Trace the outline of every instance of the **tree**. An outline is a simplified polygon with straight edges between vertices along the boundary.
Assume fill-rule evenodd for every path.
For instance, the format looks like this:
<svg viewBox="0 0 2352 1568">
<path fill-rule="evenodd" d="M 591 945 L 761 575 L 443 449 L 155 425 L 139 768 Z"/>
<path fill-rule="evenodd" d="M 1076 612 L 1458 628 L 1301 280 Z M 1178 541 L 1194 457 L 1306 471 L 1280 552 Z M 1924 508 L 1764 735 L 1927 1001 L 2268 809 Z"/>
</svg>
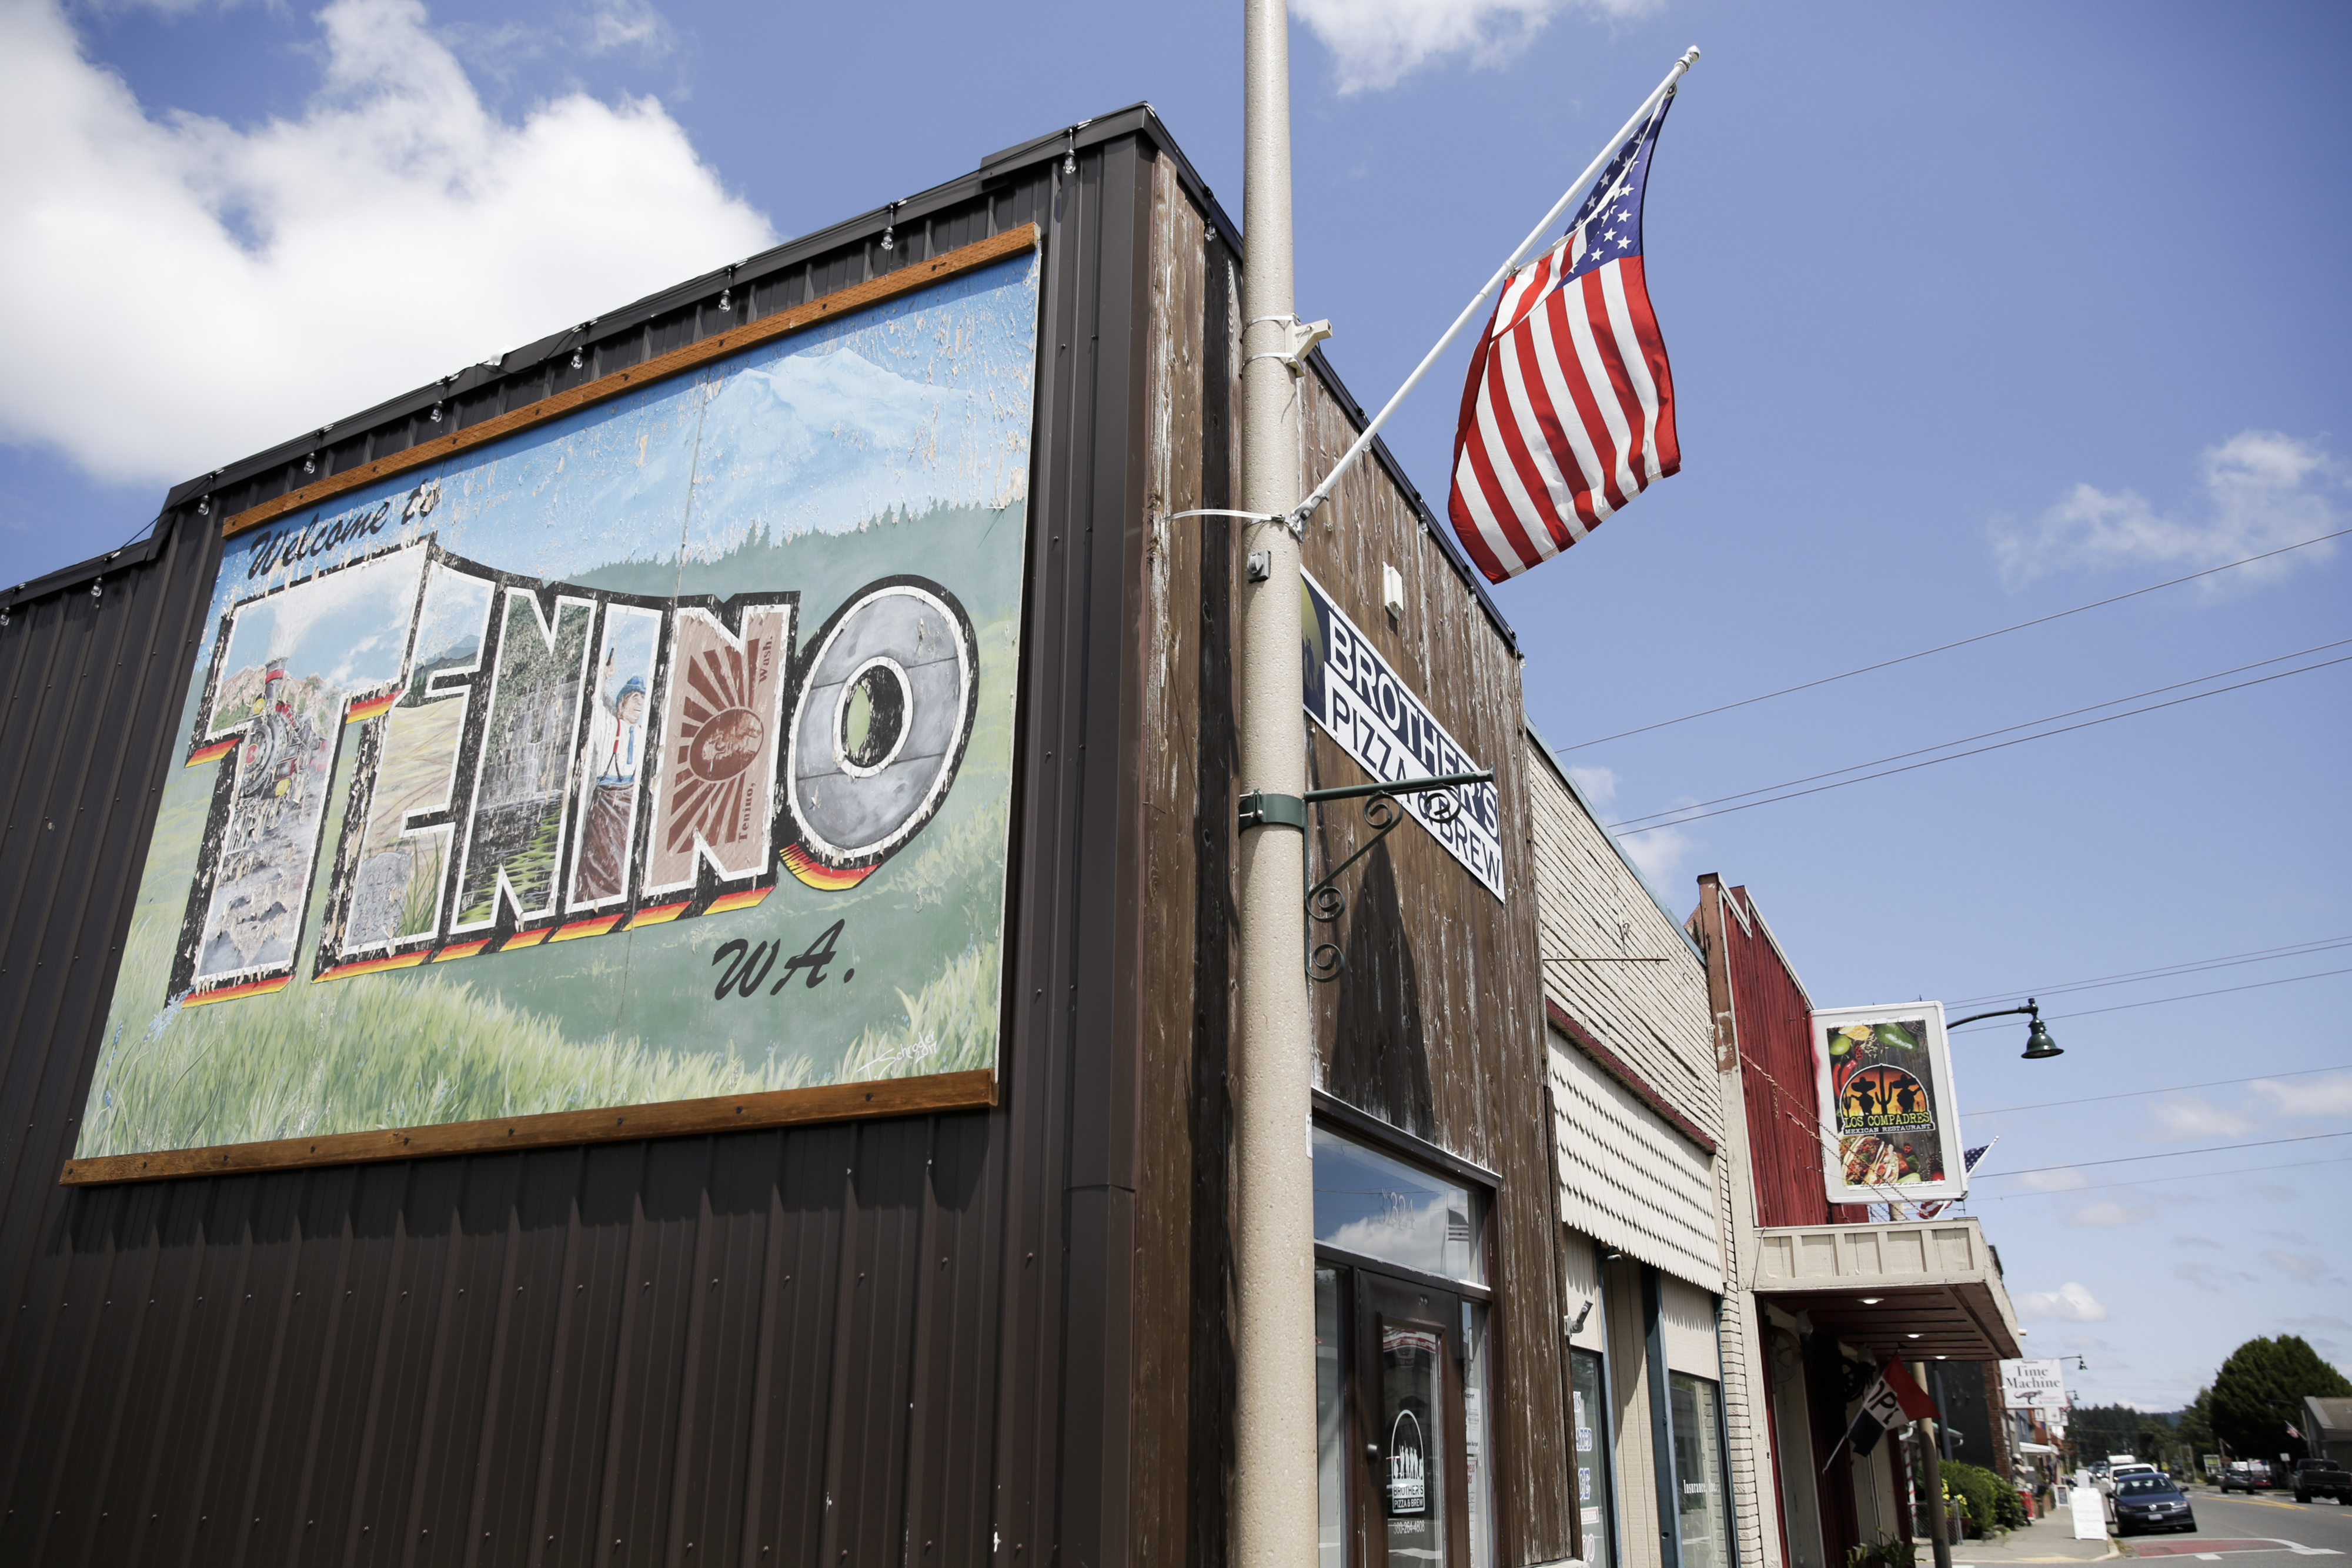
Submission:
<svg viewBox="0 0 2352 1568">
<path fill-rule="evenodd" d="M 2303 1426 L 2306 1418 L 2301 1404 L 2305 1396 L 2352 1397 L 2352 1384 L 2298 1335 L 2251 1339 L 2237 1348 L 2220 1369 L 2211 1386 L 2208 1412 L 2213 1430 L 2233 1456 L 2265 1458 L 2283 1454 L 2299 1457 L 2313 1450 L 2288 1436 L 2286 1426 Z"/>
<path fill-rule="evenodd" d="M 2217 1452 L 2210 1406 L 2210 1388 L 2200 1388 L 2191 1405 L 2181 1413 L 2179 1423 L 2179 1441 L 2189 1450 L 2191 1466 L 2202 1472 L 2205 1455 Z"/>
<path fill-rule="evenodd" d="M 2069 1416 L 2069 1435 L 2084 1461 L 2096 1463 L 2111 1454 L 2139 1451 L 2144 1413 L 2127 1405 L 2077 1406 Z"/>
</svg>

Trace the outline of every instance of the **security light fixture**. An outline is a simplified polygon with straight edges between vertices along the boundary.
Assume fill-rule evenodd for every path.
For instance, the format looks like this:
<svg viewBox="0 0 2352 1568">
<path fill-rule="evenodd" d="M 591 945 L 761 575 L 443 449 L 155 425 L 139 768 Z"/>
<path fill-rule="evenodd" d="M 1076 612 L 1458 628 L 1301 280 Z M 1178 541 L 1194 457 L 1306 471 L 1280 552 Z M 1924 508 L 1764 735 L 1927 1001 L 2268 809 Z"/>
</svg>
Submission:
<svg viewBox="0 0 2352 1568">
<path fill-rule="evenodd" d="M 1883 1298 L 1871 1297 L 1873 1298 L 1860 1298 L 1861 1304 L 1869 1305 L 1880 1304 Z"/>
<path fill-rule="evenodd" d="M 1990 1011 L 1955 1020 L 1947 1029 L 1956 1029 L 1962 1025 L 1995 1017 L 2021 1014 L 2032 1015 L 2032 1022 L 2027 1048 L 2021 1054 L 2023 1060 L 2043 1060 L 2063 1054 L 2039 1017 L 2038 1006 L 2034 998 L 2029 998 L 2025 1006 Z"/>
</svg>

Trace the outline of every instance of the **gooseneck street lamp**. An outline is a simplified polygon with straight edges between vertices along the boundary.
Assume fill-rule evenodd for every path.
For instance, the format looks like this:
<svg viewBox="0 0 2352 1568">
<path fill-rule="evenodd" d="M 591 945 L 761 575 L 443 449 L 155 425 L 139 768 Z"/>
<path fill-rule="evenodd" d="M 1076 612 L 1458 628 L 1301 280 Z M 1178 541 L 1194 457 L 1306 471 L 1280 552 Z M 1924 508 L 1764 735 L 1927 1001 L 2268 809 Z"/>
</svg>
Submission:
<svg viewBox="0 0 2352 1568">
<path fill-rule="evenodd" d="M 2021 1014 L 2031 1015 L 2032 1019 L 2027 1047 L 2021 1054 L 2023 1060 L 2042 1060 L 2063 1054 L 2039 1016 L 2038 1004 L 2030 997 L 2024 1006 L 1986 1012 L 1956 1020 L 1947 1026 L 1948 1030 L 1990 1018 Z"/>
</svg>

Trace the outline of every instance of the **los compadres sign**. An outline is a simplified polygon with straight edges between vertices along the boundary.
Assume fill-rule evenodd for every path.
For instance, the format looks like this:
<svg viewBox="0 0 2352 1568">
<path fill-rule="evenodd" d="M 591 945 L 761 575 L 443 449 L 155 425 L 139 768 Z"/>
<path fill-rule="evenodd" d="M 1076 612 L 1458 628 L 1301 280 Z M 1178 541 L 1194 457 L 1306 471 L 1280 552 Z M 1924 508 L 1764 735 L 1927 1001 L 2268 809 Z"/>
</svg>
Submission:
<svg viewBox="0 0 2352 1568">
<path fill-rule="evenodd" d="M 1303 571 L 1304 706 L 1316 722 L 1375 779 L 1394 782 L 1479 770 L 1479 767 L 1311 576 Z M 1497 791 L 1492 782 L 1462 787 L 1454 792 L 1461 810 L 1449 820 L 1432 815 L 1430 795 L 1401 795 L 1405 808 L 1498 900 L 1504 898 Z"/>
</svg>

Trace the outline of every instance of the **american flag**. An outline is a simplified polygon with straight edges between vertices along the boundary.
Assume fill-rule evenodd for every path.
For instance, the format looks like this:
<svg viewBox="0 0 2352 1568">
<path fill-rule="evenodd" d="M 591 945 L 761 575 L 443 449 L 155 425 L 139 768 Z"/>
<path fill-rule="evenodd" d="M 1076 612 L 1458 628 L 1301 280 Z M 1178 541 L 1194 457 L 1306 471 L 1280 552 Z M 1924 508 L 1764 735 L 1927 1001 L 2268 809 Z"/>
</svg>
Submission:
<svg viewBox="0 0 2352 1568">
<path fill-rule="evenodd" d="M 1645 182 L 1671 94 L 1604 170 L 1561 243 L 1512 277 L 1473 355 L 1458 423 L 1450 516 L 1465 549 L 1491 581 L 1502 582 L 1569 548 L 1654 482 L 1679 471 L 1670 367 L 1645 286 L 1641 225 Z"/>
</svg>

